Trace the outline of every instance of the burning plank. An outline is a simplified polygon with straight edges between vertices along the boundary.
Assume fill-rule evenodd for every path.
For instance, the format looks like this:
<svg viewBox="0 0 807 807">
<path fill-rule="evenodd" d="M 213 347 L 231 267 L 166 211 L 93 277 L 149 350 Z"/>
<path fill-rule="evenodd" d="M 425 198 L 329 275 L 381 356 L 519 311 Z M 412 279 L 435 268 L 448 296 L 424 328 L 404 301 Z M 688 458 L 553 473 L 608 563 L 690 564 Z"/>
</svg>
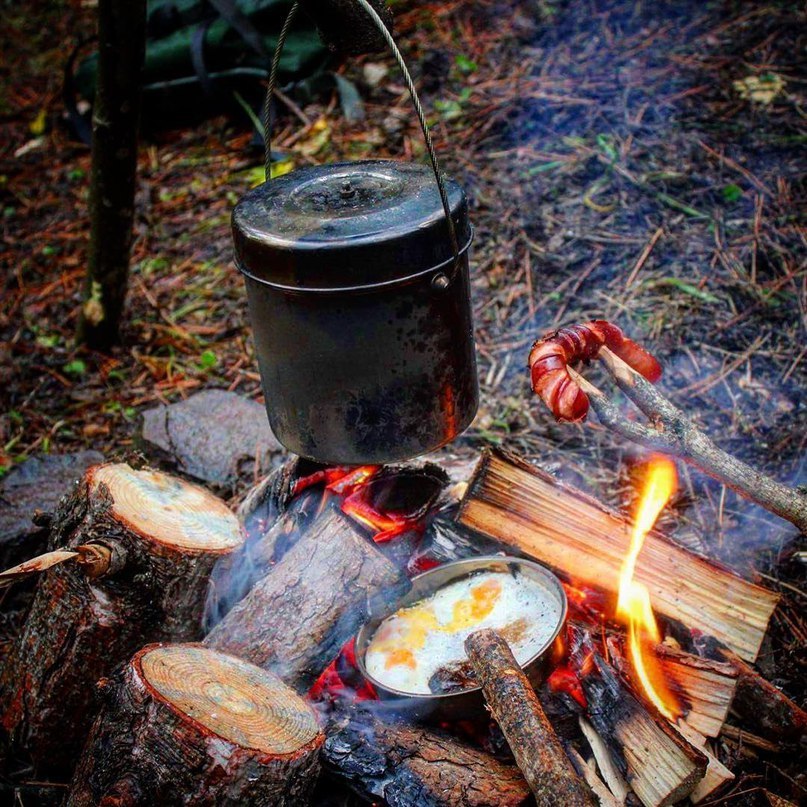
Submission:
<svg viewBox="0 0 807 807">
<path fill-rule="evenodd" d="M 48 571 L 41 580 L 22 632 L 0 666 L 0 723 L 13 739 L 26 746 L 41 769 L 59 773 L 71 768 L 93 719 L 93 684 L 149 641 L 198 640 L 208 577 L 216 560 L 239 547 L 244 537 L 237 519 L 222 501 L 201 488 L 157 471 L 132 469 L 128 464 L 106 464 L 89 469 L 75 491 L 63 500 L 52 521 L 50 546 L 98 550 L 90 566 L 69 561 Z"/>
<path fill-rule="evenodd" d="M 479 464 L 460 509 L 459 522 L 555 568 L 561 574 L 614 594 L 618 591 L 620 571 L 629 546 L 630 523 L 595 500 L 557 480 L 507 451 L 487 451 Z M 636 566 L 636 579 L 648 587 L 655 610 L 717 639 L 747 660 L 755 659 L 778 596 L 675 544 L 656 533 L 649 534 Z"/>
<path fill-rule="evenodd" d="M 662 645 L 654 645 L 652 652 L 672 693 L 680 700 L 685 711 L 685 721 L 693 730 L 706 737 L 718 737 L 726 720 L 733 701 L 738 682 L 738 671 L 736 666 L 703 658 Z M 627 678 L 634 677 L 625 657 L 622 643 L 614 637 L 608 637 L 608 648 L 610 657 L 619 671 Z"/>
<path fill-rule="evenodd" d="M 398 807 L 465 807 L 517 807 L 531 802 L 530 789 L 517 767 L 503 763 L 485 752 L 460 741 L 444 732 L 397 722 L 384 722 L 369 709 L 359 708 L 345 714 L 338 720 L 323 747 L 323 762 L 326 770 L 344 781 L 358 794 L 369 801 L 383 800 Z"/>
<path fill-rule="evenodd" d="M 577 640 L 573 653 L 581 682 L 588 704 L 588 717 L 605 743 L 618 750 L 617 762 L 621 772 L 645 807 L 657 807 L 672 804 L 690 794 L 702 779 L 707 769 L 707 758 L 670 726 L 664 718 L 649 711 L 624 685 L 614 669 L 594 650 L 590 639 Z"/>
<path fill-rule="evenodd" d="M 277 673 L 287 683 L 300 692 L 306 691 L 337 654 L 344 643 L 354 635 L 366 617 L 369 600 L 381 594 L 395 598 L 409 585 L 405 576 L 364 537 L 348 518 L 331 507 L 326 507 L 306 528 L 294 544 L 272 568 L 205 638 L 204 645 L 238 656 Z"/>
<path fill-rule="evenodd" d="M 324 740 L 314 709 L 272 674 L 233 657 L 194 645 L 150 645 L 140 651 L 104 689 L 106 707 L 96 720 L 72 784 L 66 807 L 135 804 L 240 804 L 291 805 L 308 803 L 320 770 L 319 752 Z"/>
</svg>

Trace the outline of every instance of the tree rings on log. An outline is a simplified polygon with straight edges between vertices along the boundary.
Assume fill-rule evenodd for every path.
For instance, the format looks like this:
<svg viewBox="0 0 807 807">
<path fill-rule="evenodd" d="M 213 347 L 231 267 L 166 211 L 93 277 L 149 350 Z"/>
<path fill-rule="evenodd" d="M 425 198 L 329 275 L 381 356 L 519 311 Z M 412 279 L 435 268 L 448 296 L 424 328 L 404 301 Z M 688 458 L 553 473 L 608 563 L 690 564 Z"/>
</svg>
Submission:
<svg viewBox="0 0 807 807">
<path fill-rule="evenodd" d="M 204 489 L 167 474 L 149 469 L 135 470 L 125 464 L 109 464 L 95 467 L 88 472 L 88 478 L 94 492 L 105 487 L 111 499 L 111 516 L 148 540 L 172 550 L 205 553 L 225 554 L 240 546 L 243 540 L 242 532 L 234 515 L 223 501 Z"/>
<path fill-rule="evenodd" d="M 157 641 L 192 641 L 201 637 L 201 620 L 209 575 L 216 561 L 240 546 L 244 534 L 237 519 L 221 500 L 199 487 L 154 470 L 136 470 L 125 464 L 108 464 L 89 469 L 73 493 L 63 499 L 51 522 L 50 549 L 97 548 L 100 562 L 85 567 L 70 561 L 48 571 L 41 579 L 24 628 L 0 665 L 0 725 L 11 738 L 28 749 L 40 772 L 63 774 L 70 771 L 93 719 L 94 684 L 146 643 Z"/>
<path fill-rule="evenodd" d="M 196 645 L 151 645 L 138 652 L 103 693 L 107 704 L 96 720 L 72 784 L 67 807 L 88 807 L 100 804 L 159 805 L 300 805 L 308 802 L 319 773 L 319 749 L 325 739 L 313 708 L 274 675 L 234 657 Z"/>
</svg>

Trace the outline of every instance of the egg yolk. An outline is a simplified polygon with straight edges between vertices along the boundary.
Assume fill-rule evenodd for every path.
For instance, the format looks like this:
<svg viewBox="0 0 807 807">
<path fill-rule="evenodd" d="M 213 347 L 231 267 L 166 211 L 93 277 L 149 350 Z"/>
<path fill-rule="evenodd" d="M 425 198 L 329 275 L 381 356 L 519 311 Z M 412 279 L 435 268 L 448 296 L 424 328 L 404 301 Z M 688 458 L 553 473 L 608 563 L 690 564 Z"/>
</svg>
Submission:
<svg viewBox="0 0 807 807">
<path fill-rule="evenodd" d="M 413 670 L 417 668 L 417 663 L 412 652 L 406 649 L 400 648 L 390 652 L 387 657 L 384 667 L 388 670 L 395 666 L 404 666 Z"/>
<path fill-rule="evenodd" d="M 378 635 L 374 648 L 379 652 L 386 654 L 385 668 L 390 669 L 395 666 L 405 666 L 414 670 L 418 665 L 412 650 L 421 650 L 425 645 L 427 636 L 430 632 L 453 633 L 473 627 L 488 616 L 494 608 L 502 589 L 501 581 L 494 579 L 490 579 L 469 588 L 470 597 L 457 601 L 454 605 L 451 619 L 445 626 L 439 623 L 434 612 L 430 606 L 415 606 L 401 613 L 397 621 L 402 630 L 398 633 L 389 626 Z"/>
<path fill-rule="evenodd" d="M 458 601 L 454 606 L 453 613 L 453 618 L 450 623 L 441 629 L 445 632 L 454 632 L 474 626 L 491 613 L 501 592 L 501 584 L 498 580 L 490 579 L 470 588 L 471 598 Z"/>
</svg>

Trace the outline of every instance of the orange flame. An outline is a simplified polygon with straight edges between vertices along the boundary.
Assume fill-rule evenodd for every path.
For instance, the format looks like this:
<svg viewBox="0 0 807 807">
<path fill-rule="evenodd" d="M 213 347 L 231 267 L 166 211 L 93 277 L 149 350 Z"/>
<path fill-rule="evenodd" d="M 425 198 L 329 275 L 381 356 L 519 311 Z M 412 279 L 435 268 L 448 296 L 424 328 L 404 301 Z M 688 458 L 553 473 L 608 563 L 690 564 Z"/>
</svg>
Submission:
<svg viewBox="0 0 807 807">
<path fill-rule="evenodd" d="M 637 561 L 645 539 L 663 509 L 677 488 L 677 477 L 674 463 L 663 456 L 653 456 L 648 464 L 645 482 L 638 505 L 631 537 L 630 547 L 621 570 L 616 614 L 628 627 L 628 654 L 635 673 L 647 697 L 665 717 L 673 721 L 681 712 L 680 706 L 666 685 L 662 671 L 649 646 L 660 642 L 660 633 L 653 613 L 649 591 L 646 586 L 634 579 Z"/>
</svg>

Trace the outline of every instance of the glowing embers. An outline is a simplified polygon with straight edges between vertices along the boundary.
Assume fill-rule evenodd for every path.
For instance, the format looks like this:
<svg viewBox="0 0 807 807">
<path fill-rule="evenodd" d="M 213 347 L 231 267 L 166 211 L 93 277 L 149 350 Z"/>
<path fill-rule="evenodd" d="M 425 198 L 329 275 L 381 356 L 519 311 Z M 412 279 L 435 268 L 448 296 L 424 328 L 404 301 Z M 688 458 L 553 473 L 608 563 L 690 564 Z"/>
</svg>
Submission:
<svg viewBox="0 0 807 807">
<path fill-rule="evenodd" d="M 373 540 L 377 543 L 384 543 L 407 532 L 422 532 L 424 516 L 433 502 L 430 496 L 427 506 L 421 501 L 408 508 L 404 502 L 402 508 L 389 503 L 386 489 L 395 486 L 400 487 L 401 478 L 406 476 L 406 471 L 392 471 L 381 466 L 368 465 L 356 467 L 336 466 L 319 470 L 296 481 L 293 491 L 295 496 L 316 485 L 324 483 L 325 491 L 342 498 L 341 511 L 373 532 Z M 420 474 L 418 478 L 422 480 L 428 477 Z"/>
<path fill-rule="evenodd" d="M 653 612 L 648 587 L 635 579 L 636 562 L 646 537 L 654 525 L 660 513 L 675 491 L 677 482 L 675 467 L 671 460 L 655 455 L 648 463 L 631 535 L 630 547 L 621 570 L 616 613 L 618 619 L 626 625 L 628 654 L 634 672 L 646 696 L 661 713 L 671 721 L 681 714 L 680 707 L 665 681 L 663 673 L 650 648 L 660 642 L 660 634 Z"/>
</svg>

